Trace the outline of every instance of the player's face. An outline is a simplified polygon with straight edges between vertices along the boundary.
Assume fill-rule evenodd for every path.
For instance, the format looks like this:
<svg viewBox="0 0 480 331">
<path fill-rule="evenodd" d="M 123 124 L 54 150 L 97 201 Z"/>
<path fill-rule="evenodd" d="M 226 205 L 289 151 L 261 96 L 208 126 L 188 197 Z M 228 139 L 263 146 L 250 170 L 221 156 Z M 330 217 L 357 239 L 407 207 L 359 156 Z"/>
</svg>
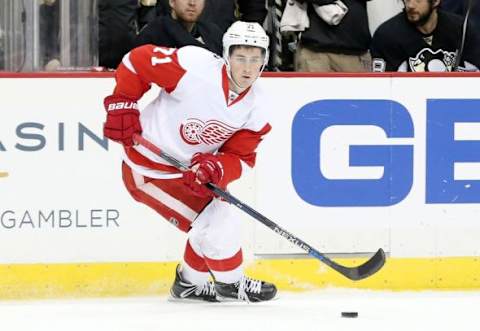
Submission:
<svg viewBox="0 0 480 331">
<path fill-rule="evenodd" d="M 198 19 L 204 8 L 205 0 L 169 0 L 170 5 L 172 9 L 172 16 L 176 19 L 189 23 L 195 23 Z"/>
<path fill-rule="evenodd" d="M 432 2 L 428 0 L 404 0 L 405 8 L 405 12 L 408 20 L 412 23 L 418 26 L 421 26 L 428 22 L 436 6 L 435 4 L 436 0 Z"/>
<path fill-rule="evenodd" d="M 229 58 L 231 75 L 237 85 L 243 90 L 251 86 L 258 77 L 264 61 L 264 55 L 262 49 L 258 47 L 238 47 L 234 49 Z"/>
</svg>

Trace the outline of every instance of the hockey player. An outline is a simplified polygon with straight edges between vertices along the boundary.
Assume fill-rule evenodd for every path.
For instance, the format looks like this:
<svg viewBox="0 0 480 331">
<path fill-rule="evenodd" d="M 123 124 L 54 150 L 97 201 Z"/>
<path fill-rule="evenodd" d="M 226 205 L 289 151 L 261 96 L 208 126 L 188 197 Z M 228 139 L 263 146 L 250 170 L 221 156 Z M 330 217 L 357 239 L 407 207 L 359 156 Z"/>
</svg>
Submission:
<svg viewBox="0 0 480 331">
<path fill-rule="evenodd" d="M 398 71 L 421 72 L 431 71 L 444 72 L 456 70 L 461 71 L 478 71 L 480 67 L 480 35 L 473 24 L 469 23 L 466 31 L 465 46 L 459 62 L 459 67 L 455 68 L 456 57 L 462 35 L 463 23 L 463 18 L 440 9 L 441 0 L 404 0 L 405 10 L 379 26 L 373 37 L 371 48 L 371 52 L 373 60 L 373 71 Z"/>
<path fill-rule="evenodd" d="M 263 114 L 268 105 L 263 94 L 255 82 L 268 62 L 269 39 L 259 24 L 237 21 L 223 35 L 223 59 L 200 47 L 188 46 L 177 49 L 148 45 L 137 48 L 125 55 L 116 72 L 116 84 L 113 94 L 103 100 L 107 115 L 103 135 L 124 145 L 125 154 L 122 170 L 124 183 L 134 199 L 151 207 L 167 220 L 188 235 L 183 261 L 178 265 L 171 293 L 174 298 L 213 301 L 223 298 L 256 302 L 272 299 L 276 294 L 276 287 L 272 284 L 244 276 L 240 237 L 241 220 L 230 216 L 232 209 L 227 202 L 215 198 L 204 184 L 213 183 L 223 188 L 241 176 L 245 168 L 254 166 L 256 157 L 255 151 L 262 138 L 271 128 Z M 191 171 L 181 173 L 167 162 L 139 145 L 135 145 L 132 136 L 137 132 L 180 161 L 191 165 Z M 140 113 L 136 103 L 149 88 L 152 83 L 162 88 L 157 98 Z M 215 282 L 208 281 L 211 273 Z"/>
</svg>

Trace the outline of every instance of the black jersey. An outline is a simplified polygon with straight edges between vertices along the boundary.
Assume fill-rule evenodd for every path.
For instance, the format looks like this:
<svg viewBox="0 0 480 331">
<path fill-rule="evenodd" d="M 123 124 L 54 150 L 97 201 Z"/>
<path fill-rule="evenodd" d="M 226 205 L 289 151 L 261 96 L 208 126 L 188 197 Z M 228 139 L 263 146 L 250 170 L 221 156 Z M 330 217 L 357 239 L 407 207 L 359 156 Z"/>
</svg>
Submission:
<svg viewBox="0 0 480 331">
<path fill-rule="evenodd" d="M 455 63 L 456 51 L 459 47 L 462 36 L 463 18 L 457 15 L 438 10 L 438 21 L 436 29 L 429 35 L 424 35 L 412 24 L 408 20 L 404 12 L 400 13 L 382 24 L 375 33 L 372 41 L 371 50 L 373 61 L 373 71 L 407 71 L 412 72 L 441 71 L 452 71 Z M 463 54 L 458 71 L 478 71 L 480 67 L 480 35 L 473 26 L 469 25 L 467 31 Z"/>
</svg>

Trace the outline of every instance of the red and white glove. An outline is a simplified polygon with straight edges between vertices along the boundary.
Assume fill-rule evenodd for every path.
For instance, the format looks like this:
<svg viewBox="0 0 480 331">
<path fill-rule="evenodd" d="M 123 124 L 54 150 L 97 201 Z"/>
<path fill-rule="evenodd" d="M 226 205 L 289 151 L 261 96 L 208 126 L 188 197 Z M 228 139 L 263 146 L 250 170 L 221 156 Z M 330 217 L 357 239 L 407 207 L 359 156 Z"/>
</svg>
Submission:
<svg viewBox="0 0 480 331">
<path fill-rule="evenodd" d="M 107 115 L 106 121 L 104 124 L 104 136 L 112 140 L 120 143 L 127 147 L 132 146 L 133 144 L 133 136 L 136 132 L 140 134 L 142 130 L 139 117 L 140 113 L 137 104 L 136 100 L 122 95 L 110 95 L 104 99 L 104 104 Z"/>
<path fill-rule="evenodd" d="M 194 195 L 201 197 L 214 197 L 213 193 L 204 185 L 208 183 L 217 184 L 222 180 L 224 173 L 224 168 L 222 163 L 218 157 L 210 153 L 196 153 L 191 161 L 192 166 L 191 170 L 183 173 L 183 179 L 186 186 L 191 190 Z"/>
</svg>

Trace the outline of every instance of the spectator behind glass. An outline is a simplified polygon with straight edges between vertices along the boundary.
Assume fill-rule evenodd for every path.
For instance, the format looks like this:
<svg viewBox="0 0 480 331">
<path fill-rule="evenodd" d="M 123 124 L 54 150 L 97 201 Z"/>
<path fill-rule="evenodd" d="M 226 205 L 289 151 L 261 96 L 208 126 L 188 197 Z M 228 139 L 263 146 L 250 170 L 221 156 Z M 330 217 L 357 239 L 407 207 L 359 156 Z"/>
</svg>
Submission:
<svg viewBox="0 0 480 331">
<path fill-rule="evenodd" d="M 5 34 L 0 25 L 0 70 L 5 70 L 5 42 L 4 38 Z"/>
<path fill-rule="evenodd" d="M 248 22 L 256 22 L 262 25 L 267 15 L 267 9 L 265 0 L 206 0 L 204 9 L 199 20 L 203 22 L 215 23 L 220 29 L 223 34 L 232 23 L 239 19 Z M 158 16 L 162 16 L 170 14 L 169 0 L 141 0 L 142 5 L 139 11 L 139 23 L 141 28 L 153 20 Z"/>
<path fill-rule="evenodd" d="M 443 0 L 440 7 L 441 9 L 464 17 L 466 13 L 468 8 L 468 4 L 470 0 Z M 469 17 L 469 20 L 471 20 L 477 28 L 480 26 L 480 5 L 478 0 L 472 0 L 472 5 Z"/>
<path fill-rule="evenodd" d="M 60 51 L 59 36 L 59 2 L 55 0 L 43 0 L 39 7 L 39 36 L 40 40 L 39 44 L 40 54 L 40 65 L 47 71 L 53 71 L 60 65 L 59 56 Z"/>
<path fill-rule="evenodd" d="M 131 49 L 137 32 L 137 18 L 138 0 L 98 0 L 99 20 L 99 65 L 109 68 L 116 68 L 121 61 L 123 55 Z"/>
<path fill-rule="evenodd" d="M 451 71 L 455 69 L 456 52 L 460 45 L 462 37 L 463 17 L 438 9 L 442 0 L 404 0 L 405 8 L 402 12 L 380 25 L 374 35 L 371 48 L 374 71 L 398 71 L 421 72 L 431 71 L 442 72 Z M 458 71 L 477 71 L 480 66 L 480 35 L 471 22 L 468 26 L 463 53 L 459 63 Z"/>
<path fill-rule="evenodd" d="M 307 4 L 306 8 L 308 16 L 310 27 L 300 34 L 300 38 L 294 58 L 294 67 L 296 71 L 311 72 L 361 72 L 370 71 L 371 63 L 371 58 L 368 51 L 370 46 L 371 36 L 369 29 L 366 4 L 367 0 L 305 0 L 299 2 Z M 327 16 L 320 17 L 319 11 L 329 12 L 340 10 L 347 11 L 339 23 L 334 20 L 328 20 Z"/>
<path fill-rule="evenodd" d="M 146 44 L 152 44 L 161 46 L 178 48 L 189 45 L 199 46 L 207 49 L 219 55 L 222 55 L 222 32 L 217 25 L 209 22 L 199 21 L 199 18 L 205 6 L 205 0 L 170 0 L 171 14 L 157 17 L 144 28 L 137 37 L 134 43 L 135 47 Z"/>
<path fill-rule="evenodd" d="M 149 23 L 154 20 L 157 16 L 161 16 L 170 15 L 170 11 L 169 0 L 140 0 L 140 6 L 138 12 L 138 17 L 139 29 L 141 30 Z"/>
<path fill-rule="evenodd" d="M 210 22 L 217 24 L 222 31 L 223 34 L 233 22 L 239 19 L 246 22 L 256 22 L 262 25 L 267 15 L 266 0 L 207 0 L 204 12 L 201 19 Z"/>
</svg>

